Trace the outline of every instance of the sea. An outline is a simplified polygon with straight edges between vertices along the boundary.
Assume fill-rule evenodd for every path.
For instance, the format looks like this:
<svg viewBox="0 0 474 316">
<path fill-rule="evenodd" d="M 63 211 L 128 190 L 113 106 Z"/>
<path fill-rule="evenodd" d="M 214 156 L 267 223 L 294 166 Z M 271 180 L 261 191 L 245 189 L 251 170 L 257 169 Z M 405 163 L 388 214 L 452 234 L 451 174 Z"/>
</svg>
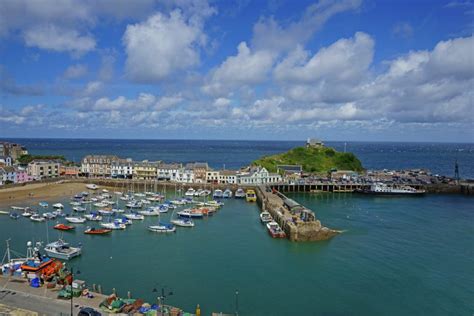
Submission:
<svg viewBox="0 0 474 316">
<path fill-rule="evenodd" d="M 119 295 L 126 296 L 128 292 L 151 303 L 155 302 L 163 289 L 166 303 L 179 306 L 192 313 L 199 303 L 203 315 L 219 312 L 243 315 L 474 315 L 474 200 L 471 196 L 430 194 L 422 197 L 380 197 L 341 193 L 324 193 L 312 194 L 294 193 L 288 195 L 312 210 L 325 226 L 344 231 L 327 242 L 294 243 L 284 239 L 272 239 L 260 222 L 258 206 L 238 199 L 225 199 L 225 204 L 214 216 L 196 221 L 195 228 L 179 228 L 175 234 L 166 235 L 149 232 L 146 227 L 156 223 L 159 219 L 150 217 L 141 222 L 136 221 L 124 231 L 115 231 L 109 236 L 89 236 L 82 233 L 87 225 L 78 225 L 73 233 L 64 233 L 63 238 L 72 244 L 82 243 L 83 254 L 67 263 L 80 273 L 76 277 L 92 284 L 100 284 L 105 293 L 116 290 Z M 261 156 L 280 152 L 305 142 L 206 141 L 118 140 L 18 140 L 34 154 L 61 154 L 78 161 L 87 153 L 104 153 L 140 159 L 187 162 L 206 161 L 215 168 L 238 168 Z M 329 146 L 355 153 L 367 169 L 428 168 L 434 173 L 453 176 L 454 162 L 458 161 L 462 178 L 474 177 L 474 144 L 328 142 Z M 23 218 L 14 221 L 7 216 L 0 216 L 0 239 L 11 238 L 12 249 L 25 254 L 27 241 L 45 241 L 59 238 L 59 234 L 51 228 L 57 222 L 35 223 Z M 71 210 L 68 196 L 50 201 L 66 204 L 66 213 Z M 165 193 L 170 198 L 181 195 L 179 191 L 171 190 Z M 160 219 L 166 222 L 173 214 L 169 212 Z M 30 200 L 16 205 L 34 206 Z M 6 249 L 2 241 L 0 247 L 1 255 Z"/>
</svg>

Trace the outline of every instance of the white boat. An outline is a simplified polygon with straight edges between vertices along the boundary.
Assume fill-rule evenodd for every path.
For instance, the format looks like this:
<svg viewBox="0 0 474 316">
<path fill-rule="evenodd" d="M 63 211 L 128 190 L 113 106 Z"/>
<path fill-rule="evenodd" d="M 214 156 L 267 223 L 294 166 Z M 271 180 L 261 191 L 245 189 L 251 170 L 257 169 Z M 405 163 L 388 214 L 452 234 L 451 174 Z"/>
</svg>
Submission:
<svg viewBox="0 0 474 316">
<path fill-rule="evenodd" d="M 190 219 L 178 219 L 180 218 L 171 220 L 171 223 L 177 226 L 184 227 L 193 227 L 195 226 L 194 222 Z"/>
<path fill-rule="evenodd" d="M 98 186 L 94 184 L 88 184 L 87 183 L 86 188 L 92 190 L 97 190 L 98 188 Z"/>
<path fill-rule="evenodd" d="M 135 213 L 129 213 L 122 215 L 128 219 L 133 220 L 144 220 L 144 215 Z"/>
<path fill-rule="evenodd" d="M 192 188 L 190 188 L 186 191 L 185 196 L 194 196 L 195 190 Z"/>
<path fill-rule="evenodd" d="M 146 199 L 142 199 L 141 201 L 140 199 L 140 203 L 144 205 L 148 205 L 151 204 L 151 201 L 150 201 Z"/>
<path fill-rule="evenodd" d="M 11 206 L 11 209 L 16 210 L 24 210 L 28 208 L 26 207 L 21 207 L 15 206 Z"/>
<path fill-rule="evenodd" d="M 105 228 L 115 230 L 122 230 L 126 229 L 126 225 L 125 224 L 121 224 L 113 222 L 109 222 L 111 223 L 101 223 L 100 225 Z"/>
<path fill-rule="evenodd" d="M 176 227 L 174 225 L 170 224 L 163 223 L 159 223 L 159 225 L 149 226 L 148 229 L 149 230 L 153 232 L 162 233 L 172 233 L 176 231 Z"/>
<path fill-rule="evenodd" d="M 181 217 L 190 218 L 202 218 L 204 215 L 201 211 L 188 209 L 187 209 L 180 211 L 176 212 L 177 215 Z"/>
<path fill-rule="evenodd" d="M 73 211 L 80 212 L 85 212 L 86 210 L 86 208 L 78 206 L 74 207 L 73 206 Z"/>
<path fill-rule="evenodd" d="M 265 224 L 269 222 L 273 221 L 273 219 L 270 213 L 266 211 L 262 211 L 264 212 L 260 213 L 260 219 L 263 224 Z"/>
<path fill-rule="evenodd" d="M 56 203 L 52 205 L 54 207 L 52 208 L 60 209 L 64 208 L 64 205 L 60 203 Z"/>
<path fill-rule="evenodd" d="M 204 205 L 207 206 L 218 208 L 219 208 L 225 204 L 222 202 L 217 201 L 213 200 L 210 201 L 206 202 L 205 201 Z"/>
<path fill-rule="evenodd" d="M 81 206 L 82 203 L 81 202 L 73 201 L 69 203 L 71 204 L 69 205 L 74 206 Z"/>
<path fill-rule="evenodd" d="M 71 223 L 80 224 L 85 222 L 86 220 L 86 218 L 82 217 L 65 217 L 65 220 Z"/>
<path fill-rule="evenodd" d="M 199 189 L 194 192 L 194 196 L 201 196 L 201 195 L 203 192 L 203 190 L 201 189 Z"/>
<path fill-rule="evenodd" d="M 199 196 L 207 196 L 211 194 L 211 191 L 206 189 L 207 190 L 203 190 L 202 194 Z"/>
<path fill-rule="evenodd" d="M 213 198 L 222 198 L 223 196 L 223 191 L 219 189 L 216 189 L 215 191 L 214 189 Z"/>
<path fill-rule="evenodd" d="M 4 211 L 0 211 L 0 215 L 6 215 L 10 214 L 10 212 Z"/>
<path fill-rule="evenodd" d="M 371 188 L 367 189 L 356 190 L 357 193 L 369 194 L 374 195 L 422 195 L 426 193 L 426 191 L 421 189 L 418 190 L 412 187 L 405 185 L 400 186 L 387 184 L 380 182 L 372 183 L 370 187 Z"/>
<path fill-rule="evenodd" d="M 115 196 L 116 195 L 120 195 L 119 196 L 123 195 L 123 193 L 119 191 L 114 191 Z"/>
<path fill-rule="evenodd" d="M 57 214 L 53 212 L 45 212 L 47 213 L 43 213 L 42 215 L 44 218 L 49 220 L 54 219 L 57 217 Z"/>
<path fill-rule="evenodd" d="M 103 189 L 102 191 L 103 193 L 107 193 L 110 192 L 106 189 Z"/>
<path fill-rule="evenodd" d="M 143 206 L 140 202 L 134 201 L 131 202 L 126 204 L 126 207 L 129 208 L 142 208 Z"/>
<path fill-rule="evenodd" d="M 160 215 L 160 210 L 154 207 L 153 207 L 145 210 L 139 211 L 137 212 L 140 214 L 146 216 L 156 216 Z"/>
<path fill-rule="evenodd" d="M 40 202 L 39 201 L 39 206 L 45 208 L 46 208 L 50 205 L 46 202 L 44 201 Z"/>
<path fill-rule="evenodd" d="M 75 257 L 80 255 L 82 251 L 81 247 L 72 247 L 61 239 L 58 240 L 58 241 L 47 244 L 44 249 L 48 256 L 51 257 L 60 259 L 65 260 L 69 260 Z"/>
<path fill-rule="evenodd" d="M 33 212 L 29 210 L 26 209 L 21 215 L 24 217 L 29 217 L 33 215 Z"/>
<path fill-rule="evenodd" d="M 113 222 L 119 224 L 129 225 L 133 224 L 133 221 L 124 217 L 120 218 L 115 218 Z"/>
<path fill-rule="evenodd" d="M 231 198 L 233 194 L 233 193 L 230 189 L 226 189 L 223 194 L 223 198 Z"/>
<path fill-rule="evenodd" d="M 122 209 L 118 209 L 114 208 L 113 207 L 112 212 L 117 213 L 115 214 L 123 213 L 126 211 Z"/>
<path fill-rule="evenodd" d="M 135 193 L 134 196 L 137 197 L 146 197 L 146 195 L 142 193 Z"/>
<path fill-rule="evenodd" d="M 98 212 L 99 214 L 107 216 L 113 215 L 115 213 L 111 210 L 105 209 L 99 209 Z"/>
<path fill-rule="evenodd" d="M 244 198 L 246 197 L 246 193 L 245 192 L 242 188 L 238 188 L 236 192 L 235 193 L 235 198 Z"/>
<path fill-rule="evenodd" d="M 103 207 L 101 208 L 109 206 L 107 203 L 103 202 L 99 202 L 92 204 L 96 207 Z"/>
<path fill-rule="evenodd" d="M 31 216 L 30 219 L 31 221 L 40 222 L 44 222 L 46 219 L 42 216 L 38 214 L 35 214 Z"/>
<path fill-rule="evenodd" d="M 84 215 L 85 218 L 90 221 L 100 221 L 102 220 L 102 216 L 101 216 L 97 213 L 92 213 Z"/>
</svg>

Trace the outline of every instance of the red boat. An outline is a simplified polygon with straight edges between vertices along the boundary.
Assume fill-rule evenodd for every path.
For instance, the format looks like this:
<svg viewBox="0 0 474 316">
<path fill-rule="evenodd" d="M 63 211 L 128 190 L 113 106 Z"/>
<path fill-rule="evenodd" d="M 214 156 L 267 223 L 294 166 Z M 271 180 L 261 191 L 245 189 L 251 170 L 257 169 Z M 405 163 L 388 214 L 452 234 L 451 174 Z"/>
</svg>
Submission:
<svg viewBox="0 0 474 316">
<path fill-rule="evenodd" d="M 84 231 L 85 234 L 101 235 L 110 233 L 113 230 L 109 229 L 103 229 L 89 228 Z"/>
<path fill-rule="evenodd" d="M 54 229 L 65 231 L 73 230 L 74 228 L 74 226 L 71 226 L 63 224 L 58 224 L 54 226 Z"/>
<path fill-rule="evenodd" d="M 31 272 L 39 272 L 41 271 L 55 261 L 52 259 L 47 257 L 43 257 L 45 258 L 34 259 L 28 260 L 24 263 L 20 267 L 22 271 Z"/>
<path fill-rule="evenodd" d="M 283 231 L 279 225 L 275 221 L 271 221 L 266 224 L 269 234 L 274 238 L 285 238 L 286 236 L 285 232 Z"/>
</svg>

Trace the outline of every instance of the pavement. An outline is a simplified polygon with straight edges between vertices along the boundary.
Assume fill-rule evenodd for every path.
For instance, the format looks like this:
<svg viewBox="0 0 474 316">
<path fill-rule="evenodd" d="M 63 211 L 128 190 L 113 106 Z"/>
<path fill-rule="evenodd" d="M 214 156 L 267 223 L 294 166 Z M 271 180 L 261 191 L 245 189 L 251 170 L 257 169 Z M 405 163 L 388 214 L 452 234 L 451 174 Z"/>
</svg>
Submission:
<svg viewBox="0 0 474 316">
<path fill-rule="evenodd" d="M 70 315 L 70 311 L 71 301 L 57 299 L 57 293 L 60 289 L 46 289 L 46 287 L 36 288 L 30 287 L 26 279 L 0 276 L 0 316 L 7 315 L 29 316 L 56 315 Z M 99 309 L 99 305 L 106 296 L 94 293 L 95 297 L 90 299 L 83 297 L 73 298 L 73 315 L 77 315 L 80 308 L 85 306 Z"/>
</svg>

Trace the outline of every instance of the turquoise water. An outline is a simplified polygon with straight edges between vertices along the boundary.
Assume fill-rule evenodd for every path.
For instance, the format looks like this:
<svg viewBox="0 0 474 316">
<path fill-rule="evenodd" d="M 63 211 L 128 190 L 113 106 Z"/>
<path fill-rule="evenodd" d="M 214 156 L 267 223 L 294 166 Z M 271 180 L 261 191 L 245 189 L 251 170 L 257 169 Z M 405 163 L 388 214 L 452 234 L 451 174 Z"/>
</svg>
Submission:
<svg viewBox="0 0 474 316">
<path fill-rule="evenodd" d="M 213 311 L 235 312 L 235 289 L 239 291 L 238 304 L 241 315 L 451 315 L 471 315 L 474 311 L 474 225 L 473 198 L 443 195 L 414 198 L 392 198 L 370 197 L 347 194 L 292 194 L 293 198 L 313 209 L 325 225 L 347 231 L 330 241 L 314 243 L 292 243 L 286 240 L 271 239 L 259 221 L 257 206 L 240 200 L 225 200 L 226 204 L 214 217 L 198 221 L 193 229 L 180 228 L 176 234 L 168 235 L 153 234 L 145 229 L 147 225 L 155 223 L 156 219 L 151 218 L 135 223 L 125 231 L 114 231 L 111 236 L 88 236 L 81 233 L 86 225 L 79 225 L 76 232 L 63 234 L 68 242 L 83 242 L 84 251 L 82 256 L 70 262 L 80 272 L 79 278 L 101 285 L 108 292 L 114 287 L 124 296 L 129 289 L 133 295 L 152 301 L 156 295 L 151 289 L 163 286 L 174 293 L 166 301 L 192 311 L 199 302 L 205 315 Z M 1 239 L 12 238 L 12 247 L 23 252 L 26 240 L 46 239 L 46 225 L 23 219 L 14 221 L 5 216 L 0 216 Z M 49 229 L 49 239 L 57 237 L 57 232 Z M 4 252 L 4 243 L 0 248 Z"/>
</svg>

